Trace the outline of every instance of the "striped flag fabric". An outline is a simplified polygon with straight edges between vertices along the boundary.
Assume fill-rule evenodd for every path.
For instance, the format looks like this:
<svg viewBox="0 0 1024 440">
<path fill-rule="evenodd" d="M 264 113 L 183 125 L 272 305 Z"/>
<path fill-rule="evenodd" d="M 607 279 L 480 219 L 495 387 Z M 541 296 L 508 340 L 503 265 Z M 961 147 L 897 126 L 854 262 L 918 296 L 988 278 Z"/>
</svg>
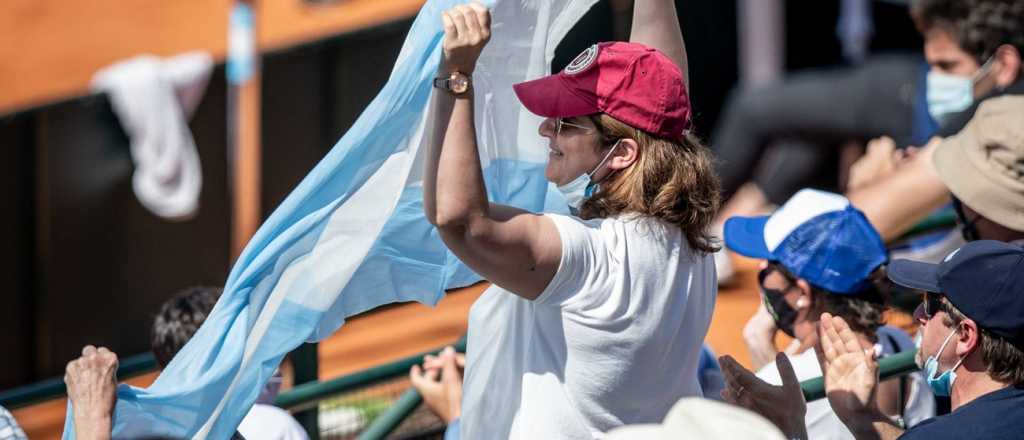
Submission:
<svg viewBox="0 0 1024 440">
<path fill-rule="evenodd" d="M 441 12 L 462 2 L 451 0 L 428 0 L 414 21 L 387 84 L 343 137 L 260 227 L 232 268 L 218 304 L 198 331 L 149 388 L 119 386 L 113 432 L 114 437 L 230 438 L 285 355 L 303 342 L 321 340 L 337 330 L 347 317 L 391 302 L 416 301 L 433 305 L 444 295 L 444 290 L 472 284 L 480 279 L 445 248 L 434 228 L 424 218 L 422 206 L 422 163 L 432 84 L 440 60 L 442 39 Z M 566 213 L 565 201 L 543 177 L 548 148 L 536 130 L 542 120 L 522 108 L 510 87 L 515 83 L 548 74 L 556 45 L 597 0 L 492 0 L 484 2 L 492 11 L 492 39 L 482 55 L 474 75 L 478 140 L 490 200 L 535 211 Z M 63 438 L 74 439 L 70 404 Z"/>
</svg>

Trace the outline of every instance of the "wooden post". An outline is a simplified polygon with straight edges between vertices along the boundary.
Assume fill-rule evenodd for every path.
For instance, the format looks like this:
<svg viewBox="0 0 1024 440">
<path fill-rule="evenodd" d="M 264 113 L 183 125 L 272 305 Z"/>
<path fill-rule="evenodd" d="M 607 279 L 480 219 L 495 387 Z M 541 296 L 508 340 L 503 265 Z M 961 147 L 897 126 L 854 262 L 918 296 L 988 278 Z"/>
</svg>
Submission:
<svg viewBox="0 0 1024 440">
<path fill-rule="evenodd" d="M 256 6 L 254 0 L 237 0 L 230 14 L 228 47 L 228 102 L 229 184 L 232 202 L 231 259 L 235 261 L 261 222 L 261 182 L 260 107 L 260 67 L 256 33 Z"/>
<path fill-rule="evenodd" d="M 236 0 L 229 22 L 228 61 L 227 75 L 229 86 L 228 104 L 229 144 L 229 176 L 232 194 L 231 260 L 236 260 L 261 223 L 261 109 L 260 105 L 261 93 L 259 52 L 257 34 L 257 9 L 256 0 Z M 318 380 L 318 343 L 302 345 L 290 354 L 294 368 L 293 383 L 297 385 Z M 310 440 L 319 440 L 318 408 L 314 406 L 294 415 L 306 431 Z"/>
</svg>

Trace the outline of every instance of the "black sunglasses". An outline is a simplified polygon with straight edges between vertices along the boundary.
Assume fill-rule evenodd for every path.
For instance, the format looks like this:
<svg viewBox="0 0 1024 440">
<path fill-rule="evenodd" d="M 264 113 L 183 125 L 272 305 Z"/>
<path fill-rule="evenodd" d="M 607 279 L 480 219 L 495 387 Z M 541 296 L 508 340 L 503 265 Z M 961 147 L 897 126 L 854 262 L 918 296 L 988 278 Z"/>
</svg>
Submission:
<svg viewBox="0 0 1024 440">
<path fill-rule="evenodd" d="M 923 303 L 923 311 L 926 319 L 930 319 L 936 315 L 939 311 L 943 310 L 943 307 L 940 294 L 926 293 Z"/>
<path fill-rule="evenodd" d="M 781 267 L 774 263 L 769 263 L 767 267 L 759 271 L 758 276 L 758 284 L 764 291 L 764 283 L 766 278 L 773 272 L 779 272 L 787 282 L 787 288 L 780 290 L 783 292 L 787 291 L 795 284 L 795 279 L 791 278 Z"/>
</svg>

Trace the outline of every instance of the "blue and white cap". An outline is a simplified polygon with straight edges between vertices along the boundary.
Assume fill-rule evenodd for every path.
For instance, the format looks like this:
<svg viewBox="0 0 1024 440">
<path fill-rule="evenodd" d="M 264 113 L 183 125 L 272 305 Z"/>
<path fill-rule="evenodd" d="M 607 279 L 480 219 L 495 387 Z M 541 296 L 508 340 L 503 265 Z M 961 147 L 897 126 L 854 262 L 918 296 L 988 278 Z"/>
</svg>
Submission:
<svg viewBox="0 0 1024 440">
<path fill-rule="evenodd" d="M 727 220 L 724 231 L 726 245 L 735 252 L 749 257 L 769 260 L 778 263 L 798 277 L 817 287 L 839 294 L 855 294 L 868 287 L 870 274 L 887 261 L 887 251 L 880 236 L 860 211 L 851 205 L 848 199 L 838 194 L 808 189 L 804 189 L 796 194 L 771 216 L 751 217 L 734 217 Z"/>
</svg>

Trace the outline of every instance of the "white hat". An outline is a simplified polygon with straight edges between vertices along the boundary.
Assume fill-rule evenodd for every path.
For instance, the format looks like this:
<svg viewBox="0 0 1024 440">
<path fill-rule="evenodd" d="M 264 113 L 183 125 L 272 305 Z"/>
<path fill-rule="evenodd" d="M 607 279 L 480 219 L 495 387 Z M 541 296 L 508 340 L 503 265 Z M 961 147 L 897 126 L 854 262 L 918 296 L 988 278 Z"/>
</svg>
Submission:
<svg viewBox="0 0 1024 440">
<path fill-rule="evenodd" d="M 623 426 L 612 430 L 603 438 L 607 440 L 654 440 L 703 439 L 720 439 L 783 440 L 784 436 L 779 429 L 763 417 L 745 409 L 721 402 L 694 397 L 680 399 L 671 409 L 661 424 L 640 424 Z"/>
</svg>

